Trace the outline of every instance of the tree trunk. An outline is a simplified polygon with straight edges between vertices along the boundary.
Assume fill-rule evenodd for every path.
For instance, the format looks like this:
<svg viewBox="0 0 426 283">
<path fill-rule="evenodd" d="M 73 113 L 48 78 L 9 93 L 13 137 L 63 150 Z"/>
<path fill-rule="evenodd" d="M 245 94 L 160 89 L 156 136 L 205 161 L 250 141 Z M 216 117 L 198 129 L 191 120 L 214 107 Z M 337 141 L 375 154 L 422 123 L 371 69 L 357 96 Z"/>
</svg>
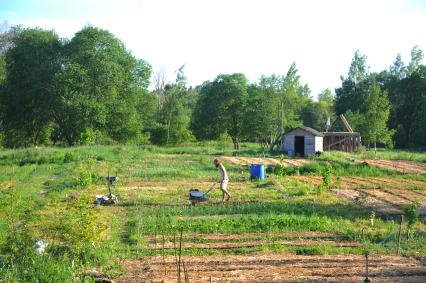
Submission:
<svg viewBox="0 0 426 283">
<path fill-rule="evenodd" d="M 377 152 L 376 145 L 376 141 L 374 141 L 374 148 L 375 154 L 375 158 L 377 158 Z"/>
<path fill-rule="evenodd" d="M 232 139 L 234 147 L 234 150 L 239 150 L 240 148 L 239 141 L 237 137 L 233 138 Z"/>
<path fill-rule="evenodd" d="M 167 122 L 166 120 L 167 130 L 167 135 L 166 144 L 170 143 L 169 142 L 170 132 L 170 120 L 168 120 Z"/>
</svg>

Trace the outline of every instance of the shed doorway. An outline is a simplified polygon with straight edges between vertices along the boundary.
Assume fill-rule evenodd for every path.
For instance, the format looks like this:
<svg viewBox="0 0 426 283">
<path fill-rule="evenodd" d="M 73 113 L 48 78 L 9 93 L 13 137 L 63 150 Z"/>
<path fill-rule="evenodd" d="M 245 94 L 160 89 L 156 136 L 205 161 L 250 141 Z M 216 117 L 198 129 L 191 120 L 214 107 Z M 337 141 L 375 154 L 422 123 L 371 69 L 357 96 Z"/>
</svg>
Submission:
<svg viewBox="0 0 426 283">
<path fill-rule="evenodd" d="M 304 156 L 305 148 L 305 137 L 303 136 L 295 136 L 295 156 L 303 157 Z"/>
</svg>

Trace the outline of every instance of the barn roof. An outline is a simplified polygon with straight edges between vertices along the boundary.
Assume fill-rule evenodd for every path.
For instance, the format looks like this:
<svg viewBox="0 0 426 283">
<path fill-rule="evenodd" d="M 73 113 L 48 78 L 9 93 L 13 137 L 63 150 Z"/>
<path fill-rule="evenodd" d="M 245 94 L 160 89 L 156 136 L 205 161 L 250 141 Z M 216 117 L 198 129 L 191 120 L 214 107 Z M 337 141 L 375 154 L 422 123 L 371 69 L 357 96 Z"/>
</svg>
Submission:
<svg viewBox="0 0 426 283">
<path fill-rule="evenodd" d="M 324 134 L 321 133 L 314 129 L 309 127 L 301 126 L 302 127 L 297 127 L 290 130 L 285 133 L 284 135 L 286 135 L 295 130 L 300 129 L 315 136 L 324 137 Z"/>
</svg>

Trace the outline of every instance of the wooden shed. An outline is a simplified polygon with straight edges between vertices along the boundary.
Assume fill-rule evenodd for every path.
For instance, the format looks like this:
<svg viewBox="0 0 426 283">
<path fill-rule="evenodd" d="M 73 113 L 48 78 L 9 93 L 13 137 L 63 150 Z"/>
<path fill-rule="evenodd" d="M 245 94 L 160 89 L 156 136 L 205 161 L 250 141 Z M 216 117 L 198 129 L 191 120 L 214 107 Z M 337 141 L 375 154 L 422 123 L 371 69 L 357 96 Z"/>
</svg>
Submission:
<svg viewBox="0 0 426 283">
<path fill-rule="evenodd" d="M 324 135 L 314 129 L 307 127 L 302 126 L 293 129 L 287 132 L 283 136 L 280 150 L 286 153 L 290 156 L 300 156 L 300 157 L 312 155 L 316 152 L 323 152 L 323 139 Z"/>
</svg>

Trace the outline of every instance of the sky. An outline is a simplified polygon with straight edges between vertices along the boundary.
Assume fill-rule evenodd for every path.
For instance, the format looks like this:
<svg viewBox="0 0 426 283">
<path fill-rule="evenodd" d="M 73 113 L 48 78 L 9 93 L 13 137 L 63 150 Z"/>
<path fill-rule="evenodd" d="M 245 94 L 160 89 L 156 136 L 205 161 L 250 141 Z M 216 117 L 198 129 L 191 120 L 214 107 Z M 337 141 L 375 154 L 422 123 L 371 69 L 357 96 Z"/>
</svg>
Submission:
<svg viewBox="0 0 426 283">
<path fill-rule="evenodd" d="M 219 74 L 244 73 L 251 82 L 257 82 L 261 75 L 285 75 L 291 64 L 295 62 L 303 84 L 308 84 L 314 97 L 321 91 L 327 88 L 333 90 L 341 85 L 340 76 L 346 76 L 353 56 L 356 50 L 367 56 L 367 63 L 371 72 L 388 69 L 399 52 L 406 66 L 410 60 L 410 51 L 416 45 L 426 52 L 426 0 L 245 0 L 35 0 L 0 0 L 0 23 L 6 21 L 11 25 L 21 25 L 25 27 L 38 27 L 55 30 L 60 37 L 70 38 L 87 24 L 108 30 L 123 42 L 135 57 L 146 60 L 152 65 L 154 73 L 164 72 L 169 81 L 175 80 L 175 71 L 184 64 L 188 84 L 194 86 L 215 78 Z"/>
</svg>

